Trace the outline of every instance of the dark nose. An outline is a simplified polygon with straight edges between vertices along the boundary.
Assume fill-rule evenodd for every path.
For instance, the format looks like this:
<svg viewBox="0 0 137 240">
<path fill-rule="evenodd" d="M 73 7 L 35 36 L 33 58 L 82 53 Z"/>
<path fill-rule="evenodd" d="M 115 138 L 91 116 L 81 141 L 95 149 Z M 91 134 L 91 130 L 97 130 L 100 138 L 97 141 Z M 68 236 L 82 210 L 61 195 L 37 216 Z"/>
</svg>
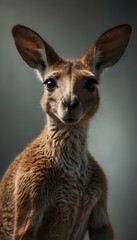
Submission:
<svg viewBox="0 0 137 240">
<path fill-rule="evenodd" d="M 75 96 L 71 97 L 67 97 L 62 99 L 62 104 L 63 106 L 66 110 L 71 111 L 75 109 L 77 106 L 78 108 L 79 103 L 79 99 Z"/>
</svg>

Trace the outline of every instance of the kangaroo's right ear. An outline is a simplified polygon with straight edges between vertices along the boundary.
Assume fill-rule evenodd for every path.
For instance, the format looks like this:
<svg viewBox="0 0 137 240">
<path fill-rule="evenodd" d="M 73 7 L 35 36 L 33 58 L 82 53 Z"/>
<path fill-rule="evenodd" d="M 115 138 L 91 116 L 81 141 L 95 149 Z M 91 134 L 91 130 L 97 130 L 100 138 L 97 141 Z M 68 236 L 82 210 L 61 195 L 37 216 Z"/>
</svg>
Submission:
<svg viewBox="0 0 137 240">
<path fill-rule="evenodd" d="M 61 59 L 59 56 L 50 45 L 43 40 L 37 33 L 30 29 L 24 26 L 20 25 L 17 25 L 13 27 L 12 32 L 15 42 L 17 48 L 24 61 L 32 68 L 36 69 L 37 70 L 42 74 L 42 73 L 47 67 L 55 64 L 61 61 Z"/>
</svg>

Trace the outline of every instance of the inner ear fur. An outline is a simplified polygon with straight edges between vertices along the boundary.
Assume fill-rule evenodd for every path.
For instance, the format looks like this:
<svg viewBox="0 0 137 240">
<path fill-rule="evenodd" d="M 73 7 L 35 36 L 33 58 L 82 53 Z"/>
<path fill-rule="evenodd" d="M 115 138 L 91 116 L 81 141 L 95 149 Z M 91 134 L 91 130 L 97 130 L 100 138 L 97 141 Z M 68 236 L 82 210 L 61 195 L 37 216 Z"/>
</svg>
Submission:
<svg viewBox="0 0 137 240">
<path fill-rule="evenodd" d="M 97 40 L 86 52 L 83 56 L 82 59 L 89 67 L 93 68 L 93 70 L 101 72 L 104 68 L 112 66 L 120 59 L 124 52 L 126 48 L 130 37 L 131 32 L 131 28 L 128 24 L 124 24 L 115 27 L 103 33 Z"/>
<path fill-rule="evenodd" d="M 15 42 L 17 48 L 20 54 L 23 59 L 30 67 L 41 71 L 42 70 L 46 68 L 47 66 L 55 64 L 61 61 L 61 59 L 57 53 L 55 51 L 48 43 L 44 41 L 40 35 L 34 31 L 24 26 L 20 25 L 17 25 L 13 27 L 12 32 Z"/>
</svg>

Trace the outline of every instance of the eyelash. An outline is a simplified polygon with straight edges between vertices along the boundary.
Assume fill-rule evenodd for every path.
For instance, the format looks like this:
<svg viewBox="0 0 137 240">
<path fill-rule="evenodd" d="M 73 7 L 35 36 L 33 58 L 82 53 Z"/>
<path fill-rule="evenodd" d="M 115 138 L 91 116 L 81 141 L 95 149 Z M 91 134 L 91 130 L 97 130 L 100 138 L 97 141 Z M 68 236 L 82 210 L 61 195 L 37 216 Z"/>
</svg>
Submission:
<svg viewBox="0 0 137 240">
<path fill-rule="evenodd" d="M 53 91 L 56 87 L 56 80 L 53 78 L 49 78 L 45 80 L 44 83 L 46 86 L 48 91 Z"/>
<path fill-rule="evenodd" d="M 86 88 L 88 88 L 88 90 L 94 90 L 96 85 L 99 84 L 97 80 L 91 77 L 90 77 L 88 78 L 87 78 L 86 82 L 85 86 L 86 84 Z"/>
</svg>

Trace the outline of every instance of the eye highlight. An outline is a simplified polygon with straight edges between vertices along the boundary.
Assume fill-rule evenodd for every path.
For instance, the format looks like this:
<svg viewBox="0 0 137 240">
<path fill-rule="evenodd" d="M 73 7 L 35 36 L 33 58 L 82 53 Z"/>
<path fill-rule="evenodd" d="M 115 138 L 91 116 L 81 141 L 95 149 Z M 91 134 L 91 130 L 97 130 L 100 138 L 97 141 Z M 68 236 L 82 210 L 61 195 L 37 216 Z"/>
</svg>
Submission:
<svg viewBox="0 0 137 240">
<path fill-rule="evenodd" d="M 56 80 L 53 78 L 49 78 L 47 79 L 46 79 L 44 83 L 46 86 L 48 91 L 53 91 L 56 87 Z"/>
<path fill-rule="evenodd" d="M 93 91 L 98 83 L 99 82 L 95 79 L 91 77 L 89 77 L 86 79 L 86 82 L 85 86 L 89 91 Z"/>
</svg>

